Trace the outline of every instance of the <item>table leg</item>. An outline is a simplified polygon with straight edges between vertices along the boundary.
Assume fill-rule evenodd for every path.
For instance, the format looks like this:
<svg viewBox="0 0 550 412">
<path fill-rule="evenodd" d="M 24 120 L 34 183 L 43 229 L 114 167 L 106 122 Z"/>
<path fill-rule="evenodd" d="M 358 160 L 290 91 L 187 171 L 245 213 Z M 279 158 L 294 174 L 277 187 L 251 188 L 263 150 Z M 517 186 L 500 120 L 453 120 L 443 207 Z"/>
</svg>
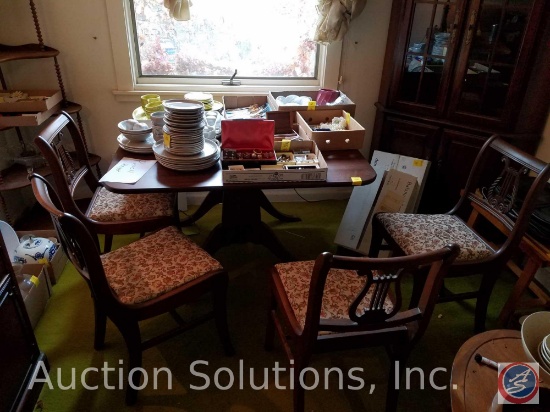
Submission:
<svg viewBox="0 0 550 412">
<path fill-rule="evenodd" d="M 263 245 L 283 261 L 288 261 L 293 260 L 292 256 L 277 238 L 271 229 L 261 220 L 262 197 L 265 196 L 260 189 L 254 190 L 232 190 L 224 191 L 223 195 L 222 210 L 222 222 L 210 233 L 203 246 L 210 253 L 214 253 L 222 247 L 234 243 L 241 243 L 250 242 Z"/>
<path fill-rule="evenodd" d="M 533 257 L 529 257 L 521 274 L 516 282 L 512 291 L 508 299 L 499 314 L 498 323 L 504 327 L 508 326 L 512 316 L 518 305 L 522 295 L 528 288 L 536 273 L 543 263 Z"/>
<path fill-rule="evenodd" d="M 191 215 L 181 221 L 181 226 L 189 226 L 193 224 L 202 217 L 216 205 L 222 202 L 223 198 L 223 191 L 210 191 L 207 195 L 204 200 L 196 211 Z"/>
<path fill-rule="evenodd" d="M 181 221 L 181 226 L 189 226 L 193 224 L 202 217 L 215 206 L 223 201 L 223 191 L 210 191 L 197 210 L 192 215 Z M 276 209 L 261 190 L 259 190 L 259 197 L 260 207 L 264 209 L 268 213 L 277 219 L 283 222 L 296 222 L 301 221 L 301 218 L 291 215 L 285 214 Z"/>
<path fill-rule="evenodd" d="M 277 219 L 283 222 L 297 222 L 301 221 L 301 218 L 291 215 L 285 214 L 276 209 L 264 193 L 260 189 L 260 206 L 268 213 Z"/>
</svg>

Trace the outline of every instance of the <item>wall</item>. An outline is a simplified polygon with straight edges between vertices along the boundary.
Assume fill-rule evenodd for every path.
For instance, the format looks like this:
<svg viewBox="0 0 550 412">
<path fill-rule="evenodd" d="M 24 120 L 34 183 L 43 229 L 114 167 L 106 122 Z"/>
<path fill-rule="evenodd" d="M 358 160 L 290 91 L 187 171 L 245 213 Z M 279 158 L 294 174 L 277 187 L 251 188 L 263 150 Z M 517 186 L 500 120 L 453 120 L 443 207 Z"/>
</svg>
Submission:
<svg viewBox="0 0 550 412">
<path fill-rule="evenodd" d="M 116 87 L 116 83 L 106 8 L 106 2 L 116 0 L 35 0 L 45 44 L 55 47 L 60 51 L 59 59 L 68 98 L 83 105 L 81 113 L 90 150 L 102 156 L 101 168 L 104 172 L 116 147 L 117 123 L 121 120 L 131 117 L 131 112 L 139 105 L 137 97 L 135 102 L 117 102 L 112 92 Z M 389 0 L 369 0 L 364 11 L 353 23 L 344 43 L 341 67 L 342 81 L 341 88 L 357 105 L 356 119 L 367 129 L 365 153 L 369 150 L 375 111 L 374 104 L 378 96 L 391 4 Z M 28 2 L 0 0 L 0 43 L 11 45 L 37 42 L 36 36 Z M 58 87 L 52 59 L 11 62 L 2 65 L 5 76 L 12 88 L 31 88 Z M 0 169 L 5 168 L 20 149 L 15 134 L 1 133 L 0 147 L 7 148 L 0 157 Z M 32 196 L 28 189 L 4 193 L 11 214 L 21 214 L 23 205 L 29 206 Z M 38 129 L 25 128 L 26 139 L 30 142 Z"/>
<path fill-rule="evenodd" d="M 110 0 L 77 0 L 69 2 L 61 0 L 37 0 L 36 5 L 45 43 L 60 50 L 59 60 L 68 98 L 83 105 L 81 113 L 90 150 L 102 156 L 101 170 L 106 170 L 112 153 L 116 148 L 117 122 L 129 117 L 139 102 L 116 102 L 112 92 L 116 87 L 116 83 L 105 2 Z M 370 0 L 361 15 L 355 20 L 344 43 L 341 69 L 342 79 L 341 87 L 357 105 L 356 119 L 367 129 L 365 154 L 369 149 L 375 112 L 374 104 L 377 99 L 385 47 L 391 2 L 386 0 Z M 16 44 L 33 43 L 37 41 L 31 14 L 27 2 L 11 2 L 4 0 L 0 2 L 0 15 L 4 16 L 0 28 L 0 44 Z M 10 62 L 2 66 L 6 78 L 12 88 L 30 88 L 57 87 L 53 61 L 47 59 Z M 21 204 L 29 205 L 33 194 L 26 190 L 4 193 L 11 214 L 22 212 Z M 9 165 L 9 159 L 18 153 L 19 145 L 14 134 L 7 132 L 0 137 L 0 147 L 10 147 L 0 158 L 0 169 Z M 31 141 L 36 130 L 24 129 L 27 141 Z"/>
</svg>

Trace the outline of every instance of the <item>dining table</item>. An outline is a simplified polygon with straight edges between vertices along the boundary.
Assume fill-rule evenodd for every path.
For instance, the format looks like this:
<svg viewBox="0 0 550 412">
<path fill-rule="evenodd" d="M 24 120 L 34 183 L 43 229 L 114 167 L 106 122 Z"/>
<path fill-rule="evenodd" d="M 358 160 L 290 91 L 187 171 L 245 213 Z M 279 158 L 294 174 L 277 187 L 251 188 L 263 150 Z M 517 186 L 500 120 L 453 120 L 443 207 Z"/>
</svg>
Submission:
<svg viewBox="0 0 550 412">
<path fill-rule="evenodd" d="M 296 221 L 300 218 L 285 214 L 277 210 L 262 191 L 268 189 L 352 187 L 354 185 L 365 185 L 373 182 L 377 174 L 359 150 L 335 150 L 321 152 L 328 166 L 327 180 L 279 181 L 235 183 L 224 183 L 221 162 L 205 170 L 186 172 L 169 169 L 157 162 L 135 183 L 103 182 L 104 187 L 112 192 L 127 194 L 169 192 L 208 192 L 206 198 L 193 215 L 182 221 L 183 226 L 192 224 L 202 217 L 215 205 L 222 203 L 222 214 L 221 221 L 209 234 L 203 246 L 209 252 L 213 254 L 219 249 L 229 244 L 250 242 L 264 246 L 284 262 L 292 260 L 292 255 L 277 238 L 271 229 L 261 218 L 261 208 L 281 221 Z M 123 157 L 147 160 L 155 159 L 153 154 L 130 153 L 119 147 L 113 156 L 110 168 L 117 164 Z"/>
</svg>

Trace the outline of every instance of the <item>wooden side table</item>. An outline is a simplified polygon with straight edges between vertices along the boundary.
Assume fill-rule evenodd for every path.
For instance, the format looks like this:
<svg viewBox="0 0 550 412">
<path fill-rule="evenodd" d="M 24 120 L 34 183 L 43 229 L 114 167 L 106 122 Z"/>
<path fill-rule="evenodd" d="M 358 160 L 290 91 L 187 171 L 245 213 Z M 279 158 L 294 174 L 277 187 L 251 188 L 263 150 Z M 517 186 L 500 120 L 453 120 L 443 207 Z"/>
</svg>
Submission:
<svg viewBox="0 0 550 412">
<path fill-rule="evenodd" d="M 451 374 L 451 406 L 453 412 L 468 412 L 489 411 L 497 392 L 498 372 L 492 367 L 477 363 L 474 358 L 477 353 L 496 362 L 530 362 L 523 349 L 520 332 L 513 330 L 492 330 L 474 336 L 462 345 L 454 359 Z"/>
</svg>

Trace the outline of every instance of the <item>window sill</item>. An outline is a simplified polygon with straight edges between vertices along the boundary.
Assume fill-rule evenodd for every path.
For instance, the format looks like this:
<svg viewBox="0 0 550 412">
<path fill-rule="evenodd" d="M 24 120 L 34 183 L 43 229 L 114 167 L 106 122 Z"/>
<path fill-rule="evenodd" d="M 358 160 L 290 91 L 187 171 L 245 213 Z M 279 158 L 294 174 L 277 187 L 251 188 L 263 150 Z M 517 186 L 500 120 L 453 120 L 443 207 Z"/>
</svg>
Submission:
<svg viewBox="0 0 550 412">
<path fill-rule="evenodd" d="M 140 102 L 140 95 L 151 93 L 160 94 L 164 98 L 183 98 L 184 93 L 195 91 L 205 92 L 213 94 L 215 99 L 221 99 L 221 96 L 256 95 L 267 95 L 272 91 L 319 91 L 319 86 L 276 86 L 267 88 L 255 86 L 224 86 L 220 85 L 212 86 L 202 86 L 196 85 L 183 87 L 179 85 L 160 85 L 147 85 L 147 87 L 140 86 L 140 90 L 113 90 L 112 92 L 117 102 Z"/>
</svg>

